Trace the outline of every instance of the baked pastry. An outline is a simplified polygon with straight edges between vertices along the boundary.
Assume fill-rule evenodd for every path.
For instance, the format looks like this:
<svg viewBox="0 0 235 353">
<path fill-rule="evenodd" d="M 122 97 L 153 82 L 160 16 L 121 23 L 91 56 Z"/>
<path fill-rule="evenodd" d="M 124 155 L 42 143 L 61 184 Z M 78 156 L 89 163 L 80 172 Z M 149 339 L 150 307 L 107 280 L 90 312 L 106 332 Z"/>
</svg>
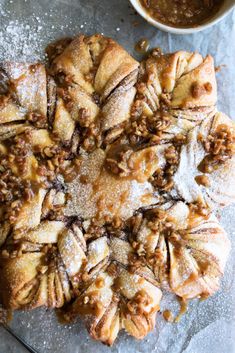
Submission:
<svg viewBox="0 0 235 353">
<path fill-rule="evenodd" d="M 143 112 L 143 116 L 149 118 L 153 116 L 165 113 L 165 127 L 164 131 L 166 137 L 171 137 L 177 133 L 186 133 L 193 127 L 198 124 L 207 116 L 209 116 L 215 112 L 217 97 L 217 88 L 215 76 L 213 57 L 209 56 L 203 58 L 200 54 L 181 51 L 171 54 L 164 55 L 158 50 L 153 50 L 150 56 L 141 63 L 137 86 L 137 93 L 134 106 L 137 109 L 133 112 L 137 117 Z"/>
<path fill-rule="evenodd" d="M 173 291 L 177 295 L 185 299 L 210 296 L 218 289 L 220 276 L 223 272 L 230 247 L 230 243 L 225 232 L 214 215 L 202 216 L 194 212 L 194 208 L 186 205 L 180 201 L 176 203 L 163 204 L 161 209 L 156 208 L 145 212 L 142 221 L 136 234 L 136 242 L 137 254 L 140 247 L 142 249 L 139 255 L 150 261 L 153 267 L 155 277 L 162 286 Z"/>
<path fill-rule="evenodd" d="M 186 202 L 192 202 L 200 198 L 212 208 L 220 206 L 226 206 L 235 200 L 235 192 L 233 187 L 235 175 L 235 162 L 234 147 L 235 125 L 225 114 L 218 112 L 213 116 L 205 119 L 200 126 L 193 128 L 188 135 L 188 143 L 182 147 L 180 154 L 180 162 L 177 170 L 174 176 L 174 182 L 177 193 L 181 195 Z M 182 178 L 182 174 L 187 164 L 187 178 Z"/>
<path fill-rule="evenodd" d="M 170 291 L 185 300 L 212 295 L 218 288 L 230 248 L 230 244 L 225 232 L 212 212 L 216 208 L 233 202 L 235 197 L 232 185 L 234 178 L 234 122 L 216 110 L 216 84 L 213 59 L 193 53 L 181 52 L 165 55 L 155 50 L 140 64 L 115 42 L 100 35 L 86 37 L 81 35 L 72 40 L 68 39 L 50 45 L 47 50 L 49 62 L 47 67 L 41 64 L 2 63 L 0 67 L 0 256 L 0 299 L 6 309 L 31 309 L 41 306 L 64 309 L 64 316 L 68 321 L 82 316 L 92 337 L 111 346 L 122 328 L 135 338 L 143 338 L 154 326 L 162 295 L 162 289 Z"/>
</svg>

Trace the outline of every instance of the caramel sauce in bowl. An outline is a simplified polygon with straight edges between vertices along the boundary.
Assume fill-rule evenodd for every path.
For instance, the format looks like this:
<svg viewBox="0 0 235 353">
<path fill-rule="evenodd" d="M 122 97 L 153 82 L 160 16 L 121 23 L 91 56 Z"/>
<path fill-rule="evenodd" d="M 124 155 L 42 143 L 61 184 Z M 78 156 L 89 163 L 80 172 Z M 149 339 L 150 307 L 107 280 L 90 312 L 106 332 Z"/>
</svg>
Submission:
<svg viewBox="0 0 235 353">
<path fill-rule="evenodd" d="M 177 34 L 188 34 L 198 32 L 210 27 L 218 22 L 232 11 L 235 7 L 234 0 L 222 0 L 217 9 L 213 13 L 213 10 L 210 16 L 203 20 L 203 22 L 196 25 L 194 24 L 189 27 L 184 27 L 175 25 L 175 26 L 164 23 L 158 19 L 151 16 L 149 12 L 143 4 L 143 0 L 129 0 L 137 12 L 148 22 L 157 28 L 166 32 Z"/>
</svg>

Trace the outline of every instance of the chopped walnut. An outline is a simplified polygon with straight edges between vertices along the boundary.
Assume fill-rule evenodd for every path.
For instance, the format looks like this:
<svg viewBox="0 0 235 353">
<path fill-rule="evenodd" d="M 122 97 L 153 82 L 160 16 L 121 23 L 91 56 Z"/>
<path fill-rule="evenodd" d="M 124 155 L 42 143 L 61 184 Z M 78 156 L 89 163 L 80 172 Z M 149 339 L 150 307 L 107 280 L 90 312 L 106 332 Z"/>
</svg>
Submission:
<svg viewBox="0 0 235 353">
<path fill-rule="evenodd" d="M 211 93 L 212 89 L 212 86 L 210 82 L 207 82 L 204 84 L 203 85 L 197 82 L 194 82 L 192 85 L 191 89 L 192 97 L 196 99 L 200 98 L 202 95 Z"/>
<path fill-rule="evenodd" d="M 137 119 L 133 119 L 127 127 L 126 130 L 127 135 L 131 144 L 134 145 L 142 143 L 146 143 L 148 142 L 152 144 L 159 144 L 161 141 L 163 132 L 167 130 L 171 123 L 170 117 L 167 113 L 163 112 L 157 112 L 152 116 L 147 116 L 140 114 L 139 118 L 138 108 L 136 113 L 136 106 L 134 105 L 132 109 L 132 114 L 133 116 L 137 115 Z M 139 100 L 138 102 L 134 104 L 138 104 Z"/>
<path fill-rule="evenodd" d="M 202 143 L 207 154 L 204 158 L 200 163 L 198 167 L 199 170 L 204 173 L 210 173 L 220 165 L 226 162 L 226 160 L 230 159 L 235 152 L 235 134 L 232 128 L 222 124 L 217 127 L 216 131 L 212 132 L 205 140 L 200 134 L 197 139 Z"/>
<path fill-rule="evenodd" d="M 148 313 L 148 311 L 147 307 L 152 303 L 152 299 L 148 294 L 146 291 L 142 290 L 138 292 L 137 292 L 133 298 L 129 300 L 126 304 L 126 315 L 142 315 L 146 313 Z"/>
<path fill-rule="evenodd" d="M 166 165 L 164 169 L 157 169 L 155 173 L 153 174 L 153 178 L 151 181 L 153 185 L 154 186 L 161 189 L 165 191 L 170 190 L 172 189 L 174 185 L 173 180 L 172 178 L 177 168 L 179 161 L 179 156 L 177 148 L 177 147 L 173 146 L 173 145 L 168 147 L 165 151 Z"/>
<path fill-rule="evenodd" d="M 209 187 L 210 185 L 210 181 L 208 177 L 209 176 L 203 175 L 199 175 L 195 177 L 196 182 L 200 185 L 202 185 L 206 187 Z"/>
</svg>

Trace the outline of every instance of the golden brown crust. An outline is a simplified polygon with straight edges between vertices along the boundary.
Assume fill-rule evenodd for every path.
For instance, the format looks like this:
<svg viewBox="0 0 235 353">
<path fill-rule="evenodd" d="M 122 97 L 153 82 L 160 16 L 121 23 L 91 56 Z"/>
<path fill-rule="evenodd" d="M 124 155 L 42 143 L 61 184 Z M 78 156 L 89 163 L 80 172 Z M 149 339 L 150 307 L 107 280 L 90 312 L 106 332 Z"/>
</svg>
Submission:
<svg viewBox="0 0 235 353">
<path fill-rule="evenodd" d="M 207 56 L 204 60 L 199 54 L 180 51 L 172 54 L 152 56 L 143 63 L 143 78 L 146 83 L 151 95 L 151 86 L 153 87 L 156 97 L 152 96 L 155 100 L 155 104 L 159 105 L 163 102 L 173 108 L 178 108 L 183 109 L 208 106 L 215 105 L 217 100 L 217 95 L 215 75 L 213 57 Z M 140 75 L 139 83 L 143 82 Z M 167 100 L 163 101 L 165 97 Z"/>
<path fill-rule="evenodd" d="M 174 181 L 177 192 L 188 202 L 193 202 L 202 199 L 205 203 L 209 205 L 211 209 L 221 206 L 225 206 L 235 201 L 234 187 L 232 187 L 234 178 L 235 152 L 234 148 L 235 144 L 235 123 L 223 113 L 218 112 L 214 115 L 205 119 L 201 125 L 192 129 L 188 136 L 188 143 L 182 147 L 180 157 L 180 162 L 177 170 L 174 176 Z M 200 174 L 207 177 L 208 182 L 204 185 L 197 182 L 197 178 Z M 186 179 L 181 179 L 187 165 L 188 171 L 188 175 Z"/>
<path fill-rule="evenodd" d="M 200 54 L 181 51 L 164 55 L 155 50 L 140 64 L 113 40 L 97 34 L 87 37 L 83 35 L 57 42 L 48 49 L 50 65 L 47 69 L 41 64 L 4 63 L 0 69 L 0 297 L 5 307 L 13 309 L 31 309 L 41 306 L 56 308 L 66 307 L 64 315 L 68 321 L 82 315 L 91 337 L 111 346 L 122 329 L 137 339 L 142 339 L 154 328 L 156 315 L 159 310 L 163 287 L 185 299 L 212 295 L 218 288 L 230 247 L 225 232 L 211 212 L 211 208 L 234 200 L 231 184 L 234 177 L 234 138 L 233 125 L 227 116 L 216 112 L 216 85 L 213 60 L 210 56 L 203 58 Z M 206 172 L 213 168 L 212 176 Z M 176 202 L 177 198 L 188 202 Z"/>
<path fill-rule="evenodd" d="M 7 62 L 1 65 L 1 70 L 3 70 L 7 77 L 9 83 L 10 89 L 10 95 L 16 100 L 19 105 L 19 109 L 28 112 L 36 112 L 46 117 L 47 111 L 46 74 L 44 65 L 40 64 L 27 64 L 19 63 Z"/>
</svg>

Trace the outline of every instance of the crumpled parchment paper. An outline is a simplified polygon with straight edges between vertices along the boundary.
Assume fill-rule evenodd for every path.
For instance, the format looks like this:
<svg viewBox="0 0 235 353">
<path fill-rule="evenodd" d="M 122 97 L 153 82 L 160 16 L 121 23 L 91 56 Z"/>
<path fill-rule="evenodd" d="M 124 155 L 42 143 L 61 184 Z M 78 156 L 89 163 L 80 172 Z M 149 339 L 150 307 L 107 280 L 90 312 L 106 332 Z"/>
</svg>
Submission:
<svg viewBox="0 0 235 353">
<path fill-rule="evenodd" d="M 172 52 L 180 49 L 197 51 L 205 55 L 209 53 L 214 56 L 216 65 L 224 65 L 217 75 L 218 87 L 219 108 L 235 120 L 235 11 L 220 23 L 205 31 L 192 35 L 180 36 L 164 33 L 149 25 L 135 13 L 128 0 L 21 0 L 0 0 L 0 60 L 36 61 L 44 58 L 43 54 L 44 46 L 54 39 L 82 32 L 89 34 L 99 32 L 114 38 L 130 52 L 138 58 L 137 54 L 134 50 L 134 46 L 139 39 L 148 38 L 152 47 L 156 46 L 162 48 L 164 52 Z M 59 324 L 53 312 L 42 309 L 38 309 L 32 312 L 16 313 L 11 324 L 12 328 L 35 348 L 40 353 L 88 353 L 92 352 L 103 353 L 107 352 L 130 353 L 235 353 L 235 283 L 234 279 L 235 267 L 235 206 L 231 206 L 220 212 L 222 223 L 227 231 L 232 242 L 232 249 L 220 290 L 211 298 L 205 301 L 194 300 L 190 304 L 187 312 L 178 324 L 172 324 L 165 322 L 161 315 L 158 315 L 156 328 L 142 341 L 136 341 L 124 333 L 120 334 L 118 339 L 113 347 L 109 348 L 90 339 L 82 323 L 66 326 Z M 26 351 L 0 327 L 0 353 L 22 353 Z M 162 308 L 172 309 L 176 314 L 179 309 L 177 301 L 169 294 L 162 303 Z"/>
</svg>

